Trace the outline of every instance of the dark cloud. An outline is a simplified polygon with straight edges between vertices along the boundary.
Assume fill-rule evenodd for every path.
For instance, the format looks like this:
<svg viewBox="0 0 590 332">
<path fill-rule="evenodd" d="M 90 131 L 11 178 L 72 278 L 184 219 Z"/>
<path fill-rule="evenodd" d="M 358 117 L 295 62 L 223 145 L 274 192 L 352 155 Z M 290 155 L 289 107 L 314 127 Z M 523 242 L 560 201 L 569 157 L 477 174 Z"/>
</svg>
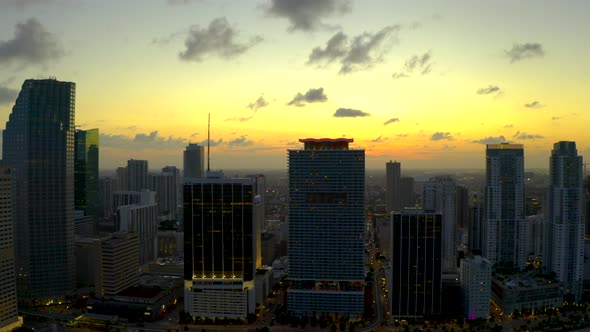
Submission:
<svg viewBox="0 0 590 332">
<path fill-rule="evenodd" d="M 229 25 L 228 20 L 224 17 L 213 19 L 207 28 L 201 28 L 197 26 L 192 26 L 185 41 L 186 50 L 179 53 L 180 59 L 187 61 L 202 61 L 204 56 L 211 55 L 215 55 L 225 59 L 231 59 L 246 52 L 252 47 L 262 41 L 262 37 L 258 36 L 253 36 L 248 42 L 241 42 L 237 41 L 239 32 Z"/>
<path fill-rule="evenodd" d="M 211 147 L 220 146 L 220 145 L 224 144 L 223 138 L 222 140 L 221 138 L 217 140 L 211 140 L 209 143 L 209 144 Z M 208 145 L 208 141 L 206 140 L 204 140 L 198 143 L 198 144 L 205 147 Z"/>
<path fill-rule="evenodd" d="M 247 140 L 247 135 L 244 135 L 237 138 L 231 140 L 227 142 L 227 145 L 232 147 L 241 146 L 249 146 L 254 144 L 255 143 L 251 140 Z"/>
<path fill-rule="evenodd" d="M 515 135 L 512 137 L 518 140 L 523 140 L 540 139 L 544 138 L 544 136 L 535 134 L 528 134 L 524 132 L 517 131 Z"/>
<path fill-rule="evenodd" d="M 397 41 L 397 33 L 400 29 L 399 25 L 387 26 L 375 33 L 371 33 L 365 32 L 350 39 L 344 32 L 338 32 L 328 40 L 325 48 L 317 47 L 313 49 L 308 59 L 308 64 L 327 64 L 336 61 L 340 61 L 340 67 L 339 74 L 346 74 L 361 70 L 365 70 L 371 68 L 376 64 L 382 62 L 384 54 L 389 50 L 393 42 Z"/>
<path fill-rule="evenodd" d="M 397 122 L 400 122 L 399 118 L 392 118 L 390 119 L 386 121 L 385 121 L 383 125 L 386 125 Z"/>
<path fill-rule="evenodd" d="M 254 116 L 251 116 L 247 117 L 234 117 L 223 120 L 226 121 L 233 121 L 242 122 L 246 122 L 252 119 L 253 117 Z"/>
<path fill-rule="evenodd" d="M 348 12 L 350 9 L 350 0 L 271 0 L 270 6 L 266 10 L 268 14 L 272 16 L 285 18 L 289 20 L 291 24 L 288 31 L 294 31 L 298 30 L 305 31 L 311 31 L 327 26 L 322 23 L 322 18 Z"/>
<path fill-rule="evenodd" d="M 265 100 L 263 96 L 260 96 L 256 101 L 249 103 L 247 107 L 255 112 L 259 109 L 265 107 L 269 105 L 269 103 Z"/>
<path fill-rule="evenodd" d="M 186 139 L 172 136 L 164 137 L 159 135 L 158 131 L 153 131 L 149 133 L 139 133 L 132 137 L 121 135 L 113 135 L 105 133 L 100 133 L 100 146 L 109 147 L 131 149 L 135 150 L 154 149 L 179 149 L 185 147 L 188 141 Z"/>
<path fill-rule="evenodd" d="M 532 101 L 534 102 L 524 104 L 524 107 L 532 109 L 539 109 L 544 107 L 546 105 L 541 104 L 541 102 L 537 101 Z"/>
<path fill-rule="evenodd" d="M 518 61 L 539 57 L 543 57 L 545 54 L 543 47 L 540 43 L 525 43 L 523 44 L 514 44 L 512 48 L 505 51 L 506 56 L 509 58 L 511 63 Z"/>
<path fill-rule="evenodd" d="M 0 87 L 0 105 L 5 104 L 16 102 L 15 101 L 18 94 L 18 91 L 13 89 L 1 86 Z"/>
<path fill-rule="evenodd" d="M 324 92 L 324 89 L 321 87 L 316 89 L 310 88 L 305 94 L 297 93 L 291 101 L 286 105 L 291 106 L 303 107 L 307 104 L 305 103 L 327 102 L 327 96 Z"/>
<path fill-rule="evenodd" d="M 337 109 L 333 116 L 334 117 L 365 117 L 370 116 L 370 114 L 362 111 L 360 110 L 345 108 L 341 108 Z"/>
<path fill-rule="evenodd" d="M 500 87 L 493 85 L 489 85 L 489 86 L 485 88 L 481 88 L 477 90 L 477 94 L 481 95 L 498 94 L 502 92 L 502 91 L 500 88 Z"/>
<path fill-rule="evenodd" d="M 418 73 L 421 75 L 425 75 L 431 72 L 433 64 L 431 60 L 432 60 L 432 55 L 430 51 L 420 55 L 414 55 L 408 59 L 406 61 L 402 70 L 393 74 L 391 78 L 398 79 L 408 77 L 414 73 Z"/>
<path fill-rule="evenodd" d="M 389 139 L 387 137 L 383 137 L 383 135 L 381 135 L 376 138 L 371 140 L 370 141 L 374 143 L 384 142 L 385 141 Z"/>
<path fill-rule="evenodd" d="M 483 144 L 497 144 L 510 142 L 505 138 L 505 136 L 501 135 L 503 136 L 495 136 L 497 137 L 490 136 L 477 140 L 473 140 L 472 143 Z"/>
<path fill-rule="evenodd" d="M 13 38 L 5 41 L 0 41 L 0 63 L 17 63 L 23 65 L 36 64 L 45 63 L 60 58 L 66 53 L 55 36 L 46 30 L 42 24 L 36 18 L 30 18 L 25 22 L 16 24 Z"/>
<path fill-rule="evenodd" d="M 450 132 L 436 132 L 431 136 L 431 140 L 435 141 L 442 140 L 454 140 L 454 139 Z"/>
</svg>

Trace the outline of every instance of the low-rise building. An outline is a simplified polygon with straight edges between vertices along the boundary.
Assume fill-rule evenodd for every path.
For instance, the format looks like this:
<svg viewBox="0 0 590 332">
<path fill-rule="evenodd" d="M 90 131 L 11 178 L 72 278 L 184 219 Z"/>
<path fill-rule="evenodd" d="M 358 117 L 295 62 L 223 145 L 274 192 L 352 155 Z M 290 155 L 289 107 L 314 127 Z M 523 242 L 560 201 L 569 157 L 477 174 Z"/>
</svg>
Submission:
<svg viewBox="0 0 590 332">
<path fill-rule="evenodd" d="M 549 307 L 557 307 L 562 305 L 563 300 L 559 293 L 560 284 L 556 279 L 536 272 L 529 272 L 520 274 L 506 276 L 498 275 L 492 277 L 492 303 L 505 314 L 509 315 L 516 311 L 530 310 L 544 306 Z"/>
</svg>

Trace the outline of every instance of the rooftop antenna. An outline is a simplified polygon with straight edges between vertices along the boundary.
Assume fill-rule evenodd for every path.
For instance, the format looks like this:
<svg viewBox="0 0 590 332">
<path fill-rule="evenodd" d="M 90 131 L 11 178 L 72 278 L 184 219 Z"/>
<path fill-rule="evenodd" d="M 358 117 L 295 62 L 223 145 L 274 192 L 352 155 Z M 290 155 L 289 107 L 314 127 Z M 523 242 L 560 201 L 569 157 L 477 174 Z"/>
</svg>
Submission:
<svg viewBox="0 0 590 332">
<path fill-rule="evenodd" d="M 210 170 L 210 113 L 208 113 L 208 128 L 207 147 L 207 172 L 211 171 Z"/>
</svg>

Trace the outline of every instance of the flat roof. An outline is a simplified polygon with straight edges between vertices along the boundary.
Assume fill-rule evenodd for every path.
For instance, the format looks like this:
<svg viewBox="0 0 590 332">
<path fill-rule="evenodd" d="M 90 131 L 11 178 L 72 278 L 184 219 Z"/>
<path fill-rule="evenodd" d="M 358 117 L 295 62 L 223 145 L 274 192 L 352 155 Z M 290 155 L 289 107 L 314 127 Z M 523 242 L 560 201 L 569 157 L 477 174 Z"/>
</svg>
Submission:
<svg viewBox="0 0 590 332">
<path fill-rule="evenodd" d="M 503 143 L 499 143 L 501 144 L 487 144 L 487 149 L 505 149 L 503 150 L 512 149 L 523 149 L 523 144 Z"/>
<path fill-rule="evenodd" d="M 156 286 L 154 287 L 142 287 L 132 286 L 118 293 L 117 296 L 129 297 L 140 298 L 150 299 L 154 297 L 159 294 L 162 290 L 161 288 Z"/>
<path fill-rule="evenodd" d="M 350 138 L 306 138 L 302 139 L 299 139 L 299 142 L 305 143 L 310 142 L 346 142 L 350 143 L 354 141 L 354 139 Z"/>
</svg>

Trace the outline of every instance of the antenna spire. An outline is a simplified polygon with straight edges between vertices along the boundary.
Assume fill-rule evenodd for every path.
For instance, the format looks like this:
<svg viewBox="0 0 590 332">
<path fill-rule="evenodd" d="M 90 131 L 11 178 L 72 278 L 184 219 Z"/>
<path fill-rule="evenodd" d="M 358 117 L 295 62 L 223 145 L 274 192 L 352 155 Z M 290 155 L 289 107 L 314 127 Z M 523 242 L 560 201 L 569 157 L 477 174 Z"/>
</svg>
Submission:
<svg viewBox="0 0 590 332">
<path fill-rule="evenodd" d="M 210 113 L 208 113 L 208 128 L 207 147 L 207 170 L 209 173 L 210 169 Z"/>
</svg>

